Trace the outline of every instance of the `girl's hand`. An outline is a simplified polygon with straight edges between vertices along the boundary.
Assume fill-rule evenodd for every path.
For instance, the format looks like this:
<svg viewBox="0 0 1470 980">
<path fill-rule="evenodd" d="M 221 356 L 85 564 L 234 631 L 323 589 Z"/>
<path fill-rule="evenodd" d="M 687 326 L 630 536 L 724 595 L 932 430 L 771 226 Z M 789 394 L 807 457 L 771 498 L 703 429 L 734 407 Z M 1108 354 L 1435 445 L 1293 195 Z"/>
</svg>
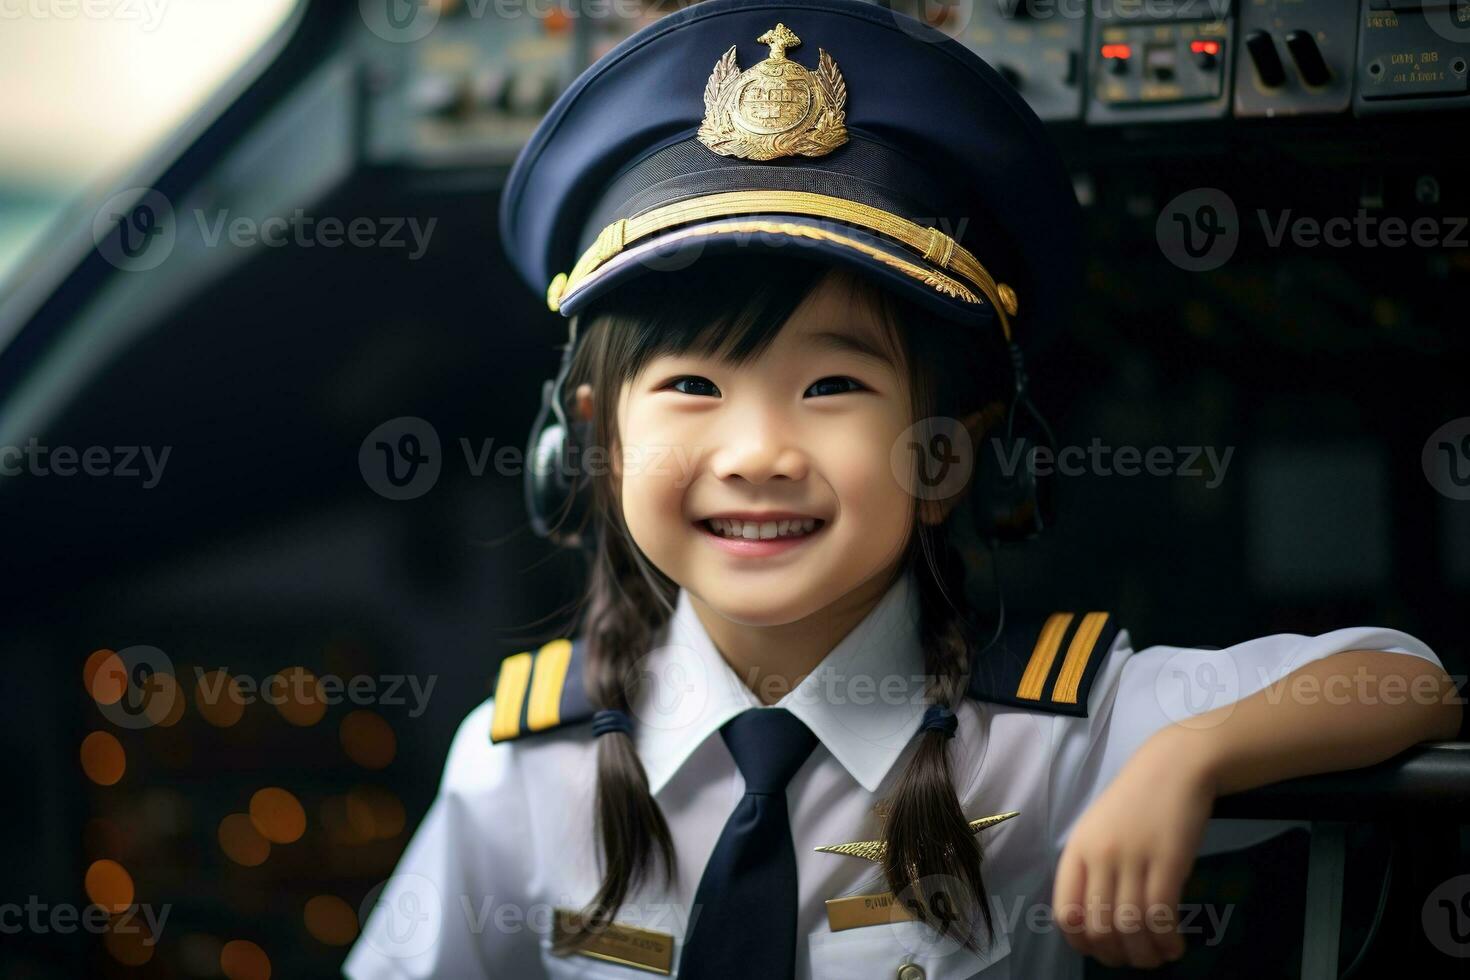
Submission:
<svg viewBox="0 0 1470 980">
<path fill-rule="evenodd" d="M 1077 821 L 1063 851 L 1056 874 L 1053 915 L 1071 947 L 1110 966 L 1156 967 L 1183 956 L 1185 942 L 1177 931 L 1176 908 L 1217 794 L 1205 766 L 1180 753 L 1167 751 L 1166 740 L 1156 737 L 1145 743 Z"/>
</svg>

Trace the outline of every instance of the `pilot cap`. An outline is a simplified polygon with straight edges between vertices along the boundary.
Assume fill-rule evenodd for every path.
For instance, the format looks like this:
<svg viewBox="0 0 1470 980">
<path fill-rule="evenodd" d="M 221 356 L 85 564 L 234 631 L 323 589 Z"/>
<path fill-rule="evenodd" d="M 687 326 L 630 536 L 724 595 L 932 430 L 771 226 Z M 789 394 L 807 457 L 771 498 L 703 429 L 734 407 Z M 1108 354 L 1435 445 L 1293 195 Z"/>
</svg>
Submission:
<svg viewBox="0 0 1470 980">
<path fill-rule="evenodd" d="M 1078 272 L 1078 207 L 1071 183 L 1041 122 L 1008 82 L 964 45 L 911 17 L 861 0 L 705 0 L 660 19 L 622 41 L 581 74 L 556 101 L 514 163 L 501 200 L 500 231 L 506 253 L 521 277 L 556 311 L 570 317 L 616 285 L 654 274 L 660 287 L 677 289 L 679 272 L 706 258 L 745 249 L 847 264 L 946 318 L 1011 335 L 1013 321 L 1029 340 L 1062 326 Z"/>
</svg>

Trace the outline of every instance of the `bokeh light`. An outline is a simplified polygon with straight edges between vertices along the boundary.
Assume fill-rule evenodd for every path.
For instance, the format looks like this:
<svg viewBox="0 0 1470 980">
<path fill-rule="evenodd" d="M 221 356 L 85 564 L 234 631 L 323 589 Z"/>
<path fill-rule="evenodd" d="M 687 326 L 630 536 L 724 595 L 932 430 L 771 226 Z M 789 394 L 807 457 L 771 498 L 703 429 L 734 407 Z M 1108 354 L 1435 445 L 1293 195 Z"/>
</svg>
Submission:
<svg viewBox="0 0 1470 980">
<path fill-rule="evenodd" d="M 144 698 L 144 715 L 153 724 L 162 727 L 171 727 L 181 719 L 184 709 L 184 697 L 179 684 L 173 675 L 161 672 L 153 672 L 143 684 Z"/>
<path fill-rule="evenodd" d="M 108 859 L 93 861 L 86 871 L 84 882 L 86 894 L 91 901 L 110 913 L 122 913 L 134 902 L 134 885 L 131 876 L 118 862 Z"/>
<path fill-rule="evenodd" d="M 249 940 L 237 940 L 226 942 L 221 950 L 219 963 L 221 972 L 230 980 L 267 980 L 271 975 L 271 962 L 262 948 Z"/>
<path fill-rule="evenodd" d="M 150 960 L 156 947 L 156 940 L 147 926 L 141 914 L 115 918 L 104 936 L 104 944 L 109 954 L 117 961 L 128 966 L 141 966 Z"/>
<path fill-rule="evenodd" d="M 349 836 L 353 841 L 365 843 L 380 837 L 376 816 L 370 804 L 360 796 L 349 793 L 344 797 L 345 811 L 349 829 Z"/>
<path fill-rule="evenodd" d="M 121 699 L 127 688 L 128 682 L 126 669 L 122 661 L 113 650 L 104 648 L 95 651 L 89 656 L 84 665 L 83 674 L 84 686 L 89 695 L 100 705 L 114 704 Z"/>
<path fill-rule="evenodd" d="M 221 848 L 230 859 L 238 864 L 248 867 L 258 866 L 268 858 L 270 851 L 270 843 L 256 829 L 249 815 L 242 813 L 234 813 L 226 816 L 221 822 L 218 829 L 218 838 Z"/>
<path fill-rule="evenodd" d="M 212 726 L 223 728 L 231 727 L 239 722 L 244 712 L 245 702 L 237 681 L 221 668 L 201 674 L 195 688 L 195 702 L 197 710 Z"/>
<path fill-rule="evenodd" d="M 370 815 L 371 837 L 384 839 L 394 837 L 403 831 L 406 820 L 405 810 L 400 800 L 388 790 L 375 786 L 360 786 L 352 789 L 347 796 L 347 813 L 350 821 L 360 821 L 361 817 L 354 818 L 354 814 L 363 811 Z"/>
<path fill-rule="evenodd" d="M 365 843 L 372 838 L 372 827 L 363 828 L 353 823 L 349 817 L 346 795 L 330 796 L 323 800 L 320 809 L 320 818 L 329 840 L 334 844 L 350 846 Z M 369 821 L 371 820 L 370 811 L 363 807 Z"/>
<path fill-rule="evenodd" d="M 318 895 L 307 901 L 304 912 L 305 925 L 309 933 L 321 943 L 331 946 L 345 946 L 351 943 L 357 934 L 357 920 L 355 912 L 347 902 L 337 896 L 327 895 Z"/>
<path fill-rule="evenodd" d="M 316 724 L 325 715 L 326 705 L 322 696 L 318 679 L 305 667 L 295 666 L 280 672 L 281 697 L 275 706 L 285 720 L 296 726 L 306 727 Z"/>
<path fill-rule="evenodd" d="M 281 844 L 291 843 L 299 839 L 305 831 L 306 821 L 304 809 L 296 797 L 287 790 L 276 787 L 268 787 L 255 792 L 250 800 L 249 813 L 251 822 L 260 835 L 271 842 Z"/>
<path fill-rule="evenodd" d="M 375 770 L 384 768 L 391 763 L 396 753 L 396 738 L 389 724 L 377 713 L 364 709 L 351 711 L 344 718 L 340 727 L 340 737 L 345 752 L 352 761 L 362 767 Z"/>
<path fill-rule="evenodd" d="M 80 754 L 83 771 L 90 780 L 99 785 L 108 786 L 116 784 L 122 777 L 126 768 L 126 754 L 121 744 L 115 736 L 106 731 L 93 731 L 82 742 Z"/>
</svg>

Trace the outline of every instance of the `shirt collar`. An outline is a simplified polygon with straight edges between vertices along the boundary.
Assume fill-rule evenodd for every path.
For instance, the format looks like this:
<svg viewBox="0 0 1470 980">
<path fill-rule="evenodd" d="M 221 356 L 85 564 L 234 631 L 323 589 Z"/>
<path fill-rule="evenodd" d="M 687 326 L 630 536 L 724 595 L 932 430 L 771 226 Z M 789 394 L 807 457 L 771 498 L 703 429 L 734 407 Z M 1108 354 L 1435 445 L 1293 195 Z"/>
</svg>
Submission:
<svg viewBox="0 0 1470 980">
<path fill-rule="evenodd" d="M 776 703 L 800 719 L 856 781 L 874 793 L 916 731 L 925 707 L 924 657 L 919 638 L 918 596 L 908 572 L 900 576 L 863 620 L 842 639 L 801 683 Z M 665 632 L 642 664 L 643 686 L 635 710 L 635 745 L 647 772 L 651 792 L 657 794 L 701 744 L 734 716 L 761 703 L 718 652 L 694 609 L 688 590 L 681 589 Z"/>
</svg>

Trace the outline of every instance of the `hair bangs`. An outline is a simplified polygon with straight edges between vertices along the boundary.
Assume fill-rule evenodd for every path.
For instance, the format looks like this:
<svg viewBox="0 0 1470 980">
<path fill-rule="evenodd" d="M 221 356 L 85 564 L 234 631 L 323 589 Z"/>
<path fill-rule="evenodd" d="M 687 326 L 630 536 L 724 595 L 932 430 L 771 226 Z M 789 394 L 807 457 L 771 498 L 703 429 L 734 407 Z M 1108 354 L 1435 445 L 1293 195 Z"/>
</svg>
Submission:
<svg viewBox="0 0 1470 980">
<path fill-rule="evenodd" d="M 745 253 L 720 257 L 718 262 L 699 262 L 678 272 L 677 278 L 661 275 L 642 277 L 617 287 L 593 302 L 578 318 L 589 323 L 604 317 L 616 325 L 610 331 L 609 355 L 600 372 L 605 382 L 622 382 L 634 378 L 656 357 L 690 355 L 716 357 L 737 366 L 758 358 L 772 343 L 786 322 L 832 266 L 807 260 L 760 253 Z"/>
</svg>

